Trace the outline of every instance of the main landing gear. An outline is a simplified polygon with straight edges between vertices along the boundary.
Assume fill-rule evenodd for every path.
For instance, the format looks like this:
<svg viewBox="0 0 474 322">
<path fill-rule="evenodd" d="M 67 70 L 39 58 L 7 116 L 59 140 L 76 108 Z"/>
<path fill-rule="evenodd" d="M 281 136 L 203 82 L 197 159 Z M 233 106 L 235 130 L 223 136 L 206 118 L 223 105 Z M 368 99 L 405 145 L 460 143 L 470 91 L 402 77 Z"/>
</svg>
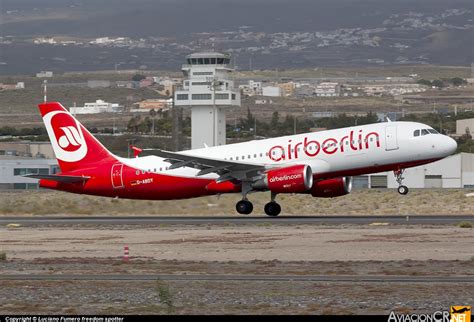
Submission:
<svg viewBox="0 0 474 322">
<path fill-rule="evenodd" d="M 408 187 L 402 184 L 404 179 L 403 174 L 405 170 L 406 169 L 399 169 L 394 171 L 394 174 L 396 178 L 396 180 L 399 185 L 398 189 L 397 189 L 399 194 L 404 195 L 408 194 L 409 190 Z"/>
<path fill-rule="evenodd" d="M 247 195 L 251 190 L 252 192 L 252 188 L 249 182 L 243 182 L 242 184 L 242 188 L 241 192 L 242 196 L 242 200 L 236 203 L 236 210 L 239 214 L 243 214 L 247 215 L 251 213 L 253 210 L 253 204 L 247 199 Z"/>
<path fill-rule="evenodd" d="M 279 215 L 281 211 L 281 206 L 276 202 L 275 201 L 276 193 L 271 192 L 271 201 L 264 206 L 264 210 L 267 215 L 273 217 L 275 217 Z"/>
<path fill-rule="evenodd" d="M 247 199 L 247 195 L 252 189 L 245 185 L 244 185 L 242 189 L 242 193 L 243 199 L 236 203 L 236 210 L 239 214 L 243 214 L 248 215 L 253 211 L 253 204 Z M 271 201 L 264 206 L 264 211 L 268 216 L 275 217 L 279 215 L 281 211 L 281 206 L 275 201 L 276 193 L 271 192 Z"/>
<path fill-rule="evenodd" d="M 247 215 L 251 213 L 253 210 L 253 204 L 249 201 L 246 199 L 244 199 L 236 203 L 236 210 L 238 213 Z"/>
</svg>

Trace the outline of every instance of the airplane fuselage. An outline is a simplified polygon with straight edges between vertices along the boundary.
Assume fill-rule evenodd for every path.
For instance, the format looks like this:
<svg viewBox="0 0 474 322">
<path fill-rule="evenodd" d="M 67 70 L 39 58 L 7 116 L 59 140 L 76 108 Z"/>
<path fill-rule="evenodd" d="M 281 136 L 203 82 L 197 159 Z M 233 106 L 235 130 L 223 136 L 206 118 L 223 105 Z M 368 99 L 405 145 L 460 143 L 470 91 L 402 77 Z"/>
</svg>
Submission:
<svg viewBox="0 0 474 322">
<path fill-rule="evenodd" d="M 452 153 L 456 148 L 456 143 L 449 137 L 432 132 L 421 136 L 422 129 L 433 130 L 424 124 L 412 122 L 386 122 L 325 131 L 308 133 L 193 150 L 181 151 L 184 155 L 216 159 L 272 168 L 303 164 L 310 165 L 315 181 L 325 179 L 397 170 L 420 165 L 438 160 Z M 239 192 L 242 186 L 226 183 L 216 189 L 208 186 L 220 176 L 214 173 L 198 176 L 199 169 L 191 167 L 170 168 L 170 163 L 164 158 L 152 155 L 136 158 L 122 158 L 118 157 L 69 172 L 68 174 L 80 176 L 90 176 L 91 180 L 74 185 L 42 180 L 41 185 L 45 187 L 79 193 L 125 198 L 159 200 L 189 198 L 219 193 Z M 421 135 L 415 136 L 417 129 Z"/>
</svg>

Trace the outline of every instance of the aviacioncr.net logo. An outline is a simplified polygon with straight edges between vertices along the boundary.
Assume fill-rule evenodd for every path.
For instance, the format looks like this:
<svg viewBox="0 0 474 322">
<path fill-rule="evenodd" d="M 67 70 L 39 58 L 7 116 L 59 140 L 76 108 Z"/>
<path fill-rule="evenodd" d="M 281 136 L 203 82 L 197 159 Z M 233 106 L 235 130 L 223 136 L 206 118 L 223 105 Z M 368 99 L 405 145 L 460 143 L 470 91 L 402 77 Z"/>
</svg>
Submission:
<svg viewBox="0 0 474 322">
<path fill-rule="evenodd" d="M 79 123 L 66 112 L 62 111 L 53 111 L 44 116 L 44 122 L 54 151 L 57 158 L 63 161 L 70 162 L 75 162 L 84 158 L 87 153 L 87 146 Z"/>
</svg>

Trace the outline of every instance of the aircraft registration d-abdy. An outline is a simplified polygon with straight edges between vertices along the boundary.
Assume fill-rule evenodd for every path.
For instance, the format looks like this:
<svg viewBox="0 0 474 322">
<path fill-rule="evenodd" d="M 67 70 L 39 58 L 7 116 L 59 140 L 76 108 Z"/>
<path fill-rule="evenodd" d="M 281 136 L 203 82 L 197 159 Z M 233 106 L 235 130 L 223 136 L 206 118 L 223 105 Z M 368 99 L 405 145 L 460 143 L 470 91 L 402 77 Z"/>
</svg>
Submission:
<svg viewBox="0 0 474 322">
<path fill-rule="evenodd" d="M 59 164 L 60 173 L 47 175 L 31 174 L 26 176 L 38 179 L 40 187 L 75 193 L 120 198 L 158 200 L 180 199 L 228 193 L 241 193 L 242 199 L 236 203 L 236 211 L 241 214 L 251 214 L 254 205 L 248 200 L 249 193 L 257 191 L 270 191 L 270 202 L 263 208 L 268 216 L 277 216 L 281 211 L 281 206 L 274 200 L 279 193 L 298 193 L 325 198 L 344 196 L 352 191 L 352 176 L 392 170 L 399 184 L 398 192 L 403 195 L 408 193 L 408 188 L 402 184 L 404 169 L 436 161 L 452 154 L 458 148 L 455 141 L 424 124 L 412 122 L 387 122 L 245 142 L 241 143 L 177 152 L 154 150 L 152 155 L 123 158 L 111 153 L 58 102 L 40 103 L 39 108 Z"/>
</svg>

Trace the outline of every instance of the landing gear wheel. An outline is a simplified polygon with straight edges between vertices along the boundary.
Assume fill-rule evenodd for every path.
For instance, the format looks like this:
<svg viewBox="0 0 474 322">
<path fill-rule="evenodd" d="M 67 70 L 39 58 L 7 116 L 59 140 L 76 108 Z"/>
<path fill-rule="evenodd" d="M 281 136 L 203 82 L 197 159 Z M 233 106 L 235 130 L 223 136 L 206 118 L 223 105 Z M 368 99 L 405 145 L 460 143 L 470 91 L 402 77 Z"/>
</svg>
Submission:
<svg viewBox="0 0 474 322">
<path fill-rule="evenodd" d="M 402 185 L 398 187 L 398 193 L 402 195 L 404 195 L 408 194 L 409 190 L 408 187 L 407 187 L 403 185 Z"/>
<path fill-rule="evenodd" d="M 273 201 L 268 203 L 267 203 L 264 208 L 265 213 L 269 216 L 274 217 L 278 216 L 280 214 L 281 210 L 281 206 L 277 203 Z"/>
<path fill-rule="evenodd" d="M 246 215 L 250 214 L 253 210 L 253 205 L 250 201 L 246 200 L 242 200 L 236 203 L 236 211 L 240 214 L 246 214 Z"/>
</svg>

